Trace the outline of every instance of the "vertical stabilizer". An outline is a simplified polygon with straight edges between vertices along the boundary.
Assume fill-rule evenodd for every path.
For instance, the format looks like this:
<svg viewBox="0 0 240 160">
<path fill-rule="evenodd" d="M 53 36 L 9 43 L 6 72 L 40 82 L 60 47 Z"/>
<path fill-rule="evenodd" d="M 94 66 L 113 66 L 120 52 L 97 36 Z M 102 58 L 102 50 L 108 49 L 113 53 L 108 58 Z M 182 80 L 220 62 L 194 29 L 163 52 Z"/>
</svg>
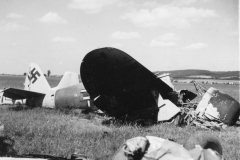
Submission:
<svg viewBox="0 0 240 160">
<path fill-rule="evenodd" d="M 24 90 L 32 91 L 46 94 L 51 88 L 40 68 L 37 64 L 31 62 L 28 68 L 27 73 L 25 80 L 25 84 L 24 82 L 25 87 Z"/>
<path fill-rule="evenodd" d="M 79 84 L 79 78 L 77 73 L 69 72 L 65 72 L 61 80 L 56 88 L 57 89 L 65 88 L 73 85 Z"/>
</svg>

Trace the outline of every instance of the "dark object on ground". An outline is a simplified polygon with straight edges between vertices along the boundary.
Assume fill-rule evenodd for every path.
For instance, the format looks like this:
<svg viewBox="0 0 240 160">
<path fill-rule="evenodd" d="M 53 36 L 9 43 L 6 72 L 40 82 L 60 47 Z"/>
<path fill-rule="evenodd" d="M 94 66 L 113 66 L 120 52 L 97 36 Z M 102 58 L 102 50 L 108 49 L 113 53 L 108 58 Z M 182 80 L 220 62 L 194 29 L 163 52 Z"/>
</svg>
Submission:
<svg viewBox="0 0 240 160">
<path fill-rule="evenodd" d="M 190 91 L 186 90 L 181 90 L 180 93 L 181 96 L 182 94 L 182 99 L 183 103 L 185 103 L 189 102 L 197 97 L 197 94 L 194 93 Z"/>
<path fill-rule="evenodd" d="M 163 99 L 169 99 L 169 93 L 173 91 L 166 83 L 159 79 L 151 72 L 133 58 L 124 52 L 120 50 L 113 48 L 102 48 L 91 51 L 84 58 L 80 68 L 80 72 L 83 83 L 86 89 L 90 96 L 90 98 L 94 100 L 94 104 L 101 110 L 105 112 L 109 115 L 121 120 L 129 119 L 133 119 L 130 115 L 135 115 L 136 111 L 141 110 L 142 113 L 144 110 L 149 111 L 148 109 L 152 109 L 154 112 L 146 112 L 145 117 L 146 116 L 156 121 L 157 119 L 157 115 L 151 116 L 156 113 L 155 109 L 158 109 L 157 103 L 154 96 L 153 97 L 152 91 L 156 91 L 160 93 Z"/>
<path fill-rule="evenodd" d="M 16 152 L 13 148 L 14 144 L 15 144 L 14 140 L 7 136 L 0 136 L 0 157 L 7 156 L 13 156 L 17 153 Z"/>
</svg>

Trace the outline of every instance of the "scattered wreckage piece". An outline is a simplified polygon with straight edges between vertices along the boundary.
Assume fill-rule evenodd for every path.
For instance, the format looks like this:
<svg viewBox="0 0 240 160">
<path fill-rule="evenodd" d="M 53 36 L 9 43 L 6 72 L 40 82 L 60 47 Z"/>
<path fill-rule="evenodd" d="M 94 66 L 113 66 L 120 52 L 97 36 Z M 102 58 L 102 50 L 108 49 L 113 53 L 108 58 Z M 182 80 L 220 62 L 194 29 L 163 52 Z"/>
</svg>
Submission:
<svg viewBox="0 0 240 160">
<path fill-rule="evenodd" d="M 126 140 L 119 148 L 116 152 L 112 159 L 113 160 L 123 160 L 127 159 L 136 160 L 147 160 L 151 159 L 158 160 L 181 160 L 185 159 L 192 160 L 219 160 L 223 159 L 223 153 L 221 143 L 214 136 L 205 138 L 201 142 L 196 139 L 193 143 L 192 139 L 188 140 L 186 144 L 185 143 L 186 149 L 184 146 L 172 141 L 158 137 L 150 136 L 144 137 L 137 137 L 130 139 Z M 194 144 L 194 146 L 191 145 Z"/>
<path fill-rule="evenodd" d="M 240 115 L 240 103 L 229 95 L 222 92 L 217 89 L 210 87 L 203 96 L 196 109 L 196 112 L 199 113 L 199 117 L 203 117 L 203 116 L 208 119 L 214 121 L 219 121 L 227 125 L 232 126 L 230 125 L 235 125 Z"/>
<path fill-rule="evenodd" d="M 157 121 L 158 119 L 158 123 L 160 121 L 168 121 L 173 118 L 173 117 L 179 113 L 180 113 L 181 109 L 175 105 L 169 100 L 163 100 L 164 104 L 159 107 L 158 117 Z"/>
<path fill-rule="evenodd" d="M 151 120 L 156 123 L 159 120 L 165 120 L 170 118 L 159 118 L 158 114 L 165 110 L 165 107 L 159 108 L 165 100 L 171 100 L 167 103 L 166 108 L 170 105 L 168 113 L 172 113 L 173 118 L 176 114 L 177 110 L 180 111 L 176 106 L 179 102 L 179 93 L 175 91 L 173 86 L 167 77 L 168 75 L 160 76 L 162 75 L 156 75 L 150 71 L 128 54 L 120 50 L 113 48 L 99 48 L 88 53 L 83 60 L 80 67 L 80 72 L 82 81 L 94 104 L 101 110 L 109 115 L 118 119 L 132 122 L 138 120 Z M 189 98 L 185 98 L 185 100 L 197 97 L 193 94 L 195 96 L 188 96 L 182 92 L 181 95 Z M 170 82 L 169 84 L 165 82 Z"/>
<path fill-rule="evenodd" d="M 83 60 L 80 67 L 80 72 L 83 83 L 93 102 L 98 108 L 112 117 L 119 120 L 132 122 L 137 121 L 152 121 L 153 123 L 171 121 L 173 120 L 178 121 L 184 125 L 196 125 L 205 128 L 223 128 L 225 124 L 230 125 L 234 125 L 238 119 L 240 112 L 239 102 L 238 102 L 228 95 L 219 91 L 213 90 L 213 94 L 209 93 L 212 89 L 207 90 L 199 84 L 195 83 L 194 84 L 198 93 L 202 96 L 203 94 L 203 99 L 199 104 L 191 102 L 197 95 L 191 91 L 185 90 L 176 91 L 170 80 L 169 74 L 161 74 L 157 72 L 153 73 L 146 68 L 128 54 L 120 50 L 113 48 L 99 48 L 88 53 Z"/>
<path fill-rule="evenodd" d="M 214 88 L 210 87 L 208 90 L 203 87 L 199 84 L 195 82 L 194 83 L 194 84 L 198 93 L 202 96 L 202 100 L 197 104 L 199 105 L 192 103 L 185 103 L 186 105 L 181 107 L 181 115 L 180 113 L 181 119 L 177 121 L 179 122 L 177 124 L 181 126 L 186 125 L 192 125 L 207 129 L 218 130 L 225 129 L 227 125 L 228 126 L 235 125 L 238 120 L 240 113 L 240 106 L 239 102 L 234 99 L 230 96 Z"/>
</svg>

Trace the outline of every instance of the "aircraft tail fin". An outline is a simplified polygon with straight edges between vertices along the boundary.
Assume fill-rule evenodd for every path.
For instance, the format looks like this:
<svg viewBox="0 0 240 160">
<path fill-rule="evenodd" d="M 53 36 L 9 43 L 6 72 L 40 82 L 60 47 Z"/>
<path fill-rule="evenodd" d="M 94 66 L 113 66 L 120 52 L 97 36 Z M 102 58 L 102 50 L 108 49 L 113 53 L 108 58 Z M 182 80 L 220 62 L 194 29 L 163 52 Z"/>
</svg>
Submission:
<svg viewBox="0 0 240 160">
<path fill-rule="evenodd" d="M 44 93 L 44 94 L 51 88 L 45 77 L 40 68 L 37 64 L 33 63 L 29 63 L 31 64 L 29 65 L 25 79 L 24 86 L 25 84 L 24 90 L 33 91 L 33 92 Z"/>
<path fill-rule="evenodd" d="M 74 85 L 79 84 L 79 78 L 77 73 L 71 72 L 65 72 L 61 80 L 56 88 L 59 89 L 67 87 Z"/>
</svg>

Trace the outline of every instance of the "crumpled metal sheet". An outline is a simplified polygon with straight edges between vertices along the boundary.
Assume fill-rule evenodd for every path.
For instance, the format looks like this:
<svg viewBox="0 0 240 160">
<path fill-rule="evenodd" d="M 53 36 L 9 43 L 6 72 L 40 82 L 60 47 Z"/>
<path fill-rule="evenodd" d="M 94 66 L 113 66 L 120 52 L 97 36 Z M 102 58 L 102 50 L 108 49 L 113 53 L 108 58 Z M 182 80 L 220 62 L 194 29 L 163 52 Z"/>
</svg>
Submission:
<svg viewBox="0 0 240 160">
<path fill-rule="evenodd" d="M 217 89 L 210 87 L 204 95 L 202 99 L 199 103 L 196 110 L 199 114 L 199 117 L 207 116 L 209 119 L 217 119 L 224 123 L 224 124 L 231 125 L 229 126 L 236 124 L 240 114 L 240 106 L 239 102 L 227 94 L 226 94 L 222 92 Z"/>
</svg>

